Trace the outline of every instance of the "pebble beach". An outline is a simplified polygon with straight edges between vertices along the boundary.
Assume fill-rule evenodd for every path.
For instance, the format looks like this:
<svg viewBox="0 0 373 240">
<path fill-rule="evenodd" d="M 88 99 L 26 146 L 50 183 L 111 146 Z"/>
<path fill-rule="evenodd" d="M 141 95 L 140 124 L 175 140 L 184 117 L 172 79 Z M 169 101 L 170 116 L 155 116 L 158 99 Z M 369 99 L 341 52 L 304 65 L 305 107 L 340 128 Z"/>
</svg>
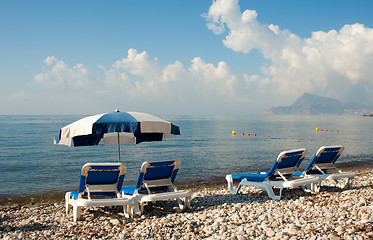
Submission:
<svg viewBox="0 0 373 240">
<path fill-rule="evenodd" d="M 356 168 L 343 169 L 356 172 L 358 176 L 354 180 L 353 188 L 345 190 L 337 188 L 331 183 L 325 182 L 319 193 L 305 193 L 299 188 L 284 190 L 282 199 L 278 201 L 269 199 L 266 193 L 259 188 L 243 187 L 238 195 L 229 195 L 225 184 L 204 188 L 192 188 L 193 195 L 191 200 L 192 208 L 180 214 L 174 202 L 159 202 L 145 207 L 145 213 L 141 217 L 126 219 L 120 207 L 83 208 L 82 212 L 83 220 L 74 223 L 72 213 L 66 215 L 63 199 L 59 201 L 20 205 L 16 204 L 0 207 L 0 238 L 5 239 L 240 239 L 368 239 L 373 239 L 373 170 L 372 166 Z"/>
</svg>

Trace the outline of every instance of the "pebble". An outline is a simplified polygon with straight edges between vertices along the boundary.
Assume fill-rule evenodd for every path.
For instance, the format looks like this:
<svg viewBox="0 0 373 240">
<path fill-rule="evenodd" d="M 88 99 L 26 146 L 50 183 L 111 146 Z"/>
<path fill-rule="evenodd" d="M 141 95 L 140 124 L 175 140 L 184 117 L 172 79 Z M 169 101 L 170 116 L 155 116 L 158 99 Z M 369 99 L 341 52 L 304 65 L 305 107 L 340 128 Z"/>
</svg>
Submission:
<svg viewBox="0 0 373 240">
<path fill-rule="evenodd" d="M 34 204 L 30 206 L 6 206 L 0 207 L 0 239 L 171 239 L 319 239 L 373 239 L 373 168 L 358 169 L 358 175 L 354 180 L 354 188 L 343 190 L 336 188 L 330 183 L 325 184 L 317 194 L 307 193 L 297 188 L 284 190 L 282 199 L 278 201 L 269 199 L 264 191 L 258 188 L 242 187 L 239 195 L 230 195 L 225 185 L 193 191 L 192 208 L 184 212 L 178 212 L 175 208 L 175 202 L 158 202 L 145 207 L 145 213 L 141 217 L 126 219 L 123 214 L 121 207 L 107 208 L 94 207 L 90 208 L 83 208 L 81 213 L 83 220 L 74 223 L 72 213 L 66 215 L 64 203 L 52 203 Z"/>
<path fill-rule="evenodd" d="M 116 218 L 111 217 L 110 219 L 110 223 L 112 223 L 114 225 L 119 225 L 120 224 L 120 220 Z"/>
</svg>

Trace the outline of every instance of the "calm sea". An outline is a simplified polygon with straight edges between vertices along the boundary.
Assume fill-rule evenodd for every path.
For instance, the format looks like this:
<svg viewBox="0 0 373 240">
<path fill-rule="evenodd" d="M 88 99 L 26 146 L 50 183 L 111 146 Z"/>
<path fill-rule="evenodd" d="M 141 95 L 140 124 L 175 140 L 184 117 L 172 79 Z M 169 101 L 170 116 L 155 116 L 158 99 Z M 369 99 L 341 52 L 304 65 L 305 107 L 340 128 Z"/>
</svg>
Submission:
<svg viewBox="0 0 373 240">
<path fill-rule="evenodd" d="M 325 145 L 342 145 L 346 148 L 339 162 L 371 161 L 373 154 L 372 140 L 373 132 L 373 118 L 357 116 L 159 116 L 179 126 L 181 130 L 181 135 L 173 138 L 169 138 L 161 142 L 152 142 L 135 145 L 121 145 L 121 160 L 128 167 L 124 184 L 131 184 L 135 183 L 142 162 L 159 160 L 180 159 L 182 163 L 177 179 L 179 183 L 219 181 L 223 181 L 226 174 L 243 172 L 268 170 L 280 151 L 305 147 L 309 152 L 304 162 L 306 164 L 319 147 Z M 88 162 L 116 162 L 118 158 L 117 146 L 108 146 L 70 147 L 53 144 L 53 138 L 60 128 L 85 116 L 0 116 L 0 196 L 17 196 L 50 192 L 60 192 L 77 189 L 81 167 Z M 236 131 L 236 136 L 232 136 L 232 131 Z"/>
</svg>

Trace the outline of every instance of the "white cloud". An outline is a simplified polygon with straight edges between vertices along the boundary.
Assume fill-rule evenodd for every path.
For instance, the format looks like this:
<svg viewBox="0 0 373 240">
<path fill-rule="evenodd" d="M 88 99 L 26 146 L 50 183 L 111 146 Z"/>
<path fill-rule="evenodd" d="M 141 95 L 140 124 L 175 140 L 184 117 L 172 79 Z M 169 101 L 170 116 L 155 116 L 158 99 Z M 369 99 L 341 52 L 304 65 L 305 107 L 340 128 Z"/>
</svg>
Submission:
<svg viewBox="0 0 373 240">
<path fill-rule="evenodd" d="M 88 85 L 87 76 L 88 72 L 86 68 L 83 64 L 78 64 L 70 68 L 67 65 L 63 60 L 58 59 L 53 56 L 48 56 L 44 61 L 43 72 L 35 75 L 34 78 L 36 82 L 52 87 L 67 88 L 75 90 L 87 89 Z"/>
<path fill-rule="evenodd" d="M 225 62 L 219 62 L 216 66 L 210 63 L 205 63 L 201 58 L 197 57 L 193 59 L 191 67 L 189 69 L 190 78 L 195 81 L 191 83 L 196 87 L 195 91 L 202 90 L 201 94 L 207 94 L 215 98 L 216 96 L 234 99 L 240 94 L 236 91 L 240 89 L 237 88 L 239 83 L 236 76 L 233 74 L 228 66 Z"/>
<path fill-rule="evenodd" d="M 80 104 L 81 109 L 95 109 L 99 105 L 102 109 L 121 108 L 121 103 L 127 110 L 187 113 L 237 113 L 240 109 L 251 110 L 258 113 L 262 112 L 264 107 L 290 103 L 305 92 L 313 93 L 348 101 L 354 100 L 363 102 L 372 101 L 373 91 L 373 53 L 373 30 L 360 24 L 346 25 L 339 31 L 333 30 L 326 32 L 314 32 L 310 38 L 303 39 L 287 30 L 283 30 L 277 25 L 259 23 L 256 10 L 246 10 L 242 13 L 237 0 L 218 0 L 213 2 L 208 13 L 204 14 L 208 28 L 217 34 L 227 34 L 223 42 L 226 47 L 238 52 L 249 53 L 254 49 L 258 49 L 267 61 L 261 66 L 261 74 L 237 76 L 225 62 L 210 63 L 199 57 L 195 57 L 187 66 L 179 61 L 164 65 L 145 51 L 139 52 L 135 49 L 129 49 L 127 55 L 108 66 L 98 65 L 98 70 L 88 69 L 81 63 L 70 68 L 64 61 L 52 56 L 45 59 L 42 72 L 34 76 L 36 82 L 54 89 L 62 99 L 64 95 L 58 91 L 62 88 L 79 91 L 72 101 Z M 87 101 L 79 101 L 81 95 L 90 99 L 89 105 L 85 106 Z"/>
<path fill-rule="evenodd" d="M 132 100 L 151 99 L 154 103 L 159 102 L 172 100 L 174 103 L 178 103 L 187 108 L 193 105 L 200 104 L 204 104 L 208 107 L 220 101 L 242 101 L 244 98 L 240 92 L 242 88 L 238 86 L 239 82 L 237 78 L 231 71 L 225 62 L 221 62 L 216 65 L 206 62 L 198 57 L 193 59 L 190 67 L 186 68 L 179 61 L 163 66 L 159 64 L 157 58 L 151 58 L 146 51 L 139 53 L 134 49 L 129 49 L 127 57 L 117 61 L 109 68 L 100 67 L 105 73 L 105 81 L 106 89 L 105 93 L 109 92 L 116 93 L 118 97 L 124 98 L 129 95 Z M 243 83 L 241 87 L 246 87 Z"/>
<path fill-rule="evenodd" d="M 285 96 L 290 96 L 294 99 L 304 92 L 309 92 L 332 97 L 347 101 L 357 100 L 372 103 L 373 77 L 373 30 L 361 24 L 346 25 L 339 31 L 333 30 L 326 32 L 321 31 L 312 33 L 312 37 L 303 39 L 287 30 L 281 30 L 279 26 L 271 24 L 268 25 L 258 22 L 256 10 L 245 10 L 242 14 L 237 0 L 218 0 L 213 2 L 208 13 L 204 15 L 207 21 L 207 27 L 217 34 L 222 34 L 227 27 L 227 34 L 223 42 L 226 47 L 238 52 L 248 53 L 253 49 L 258 49 L 263 55 L 265 59 L 270 60 L 270 64 L 262 67 L 263 76 L 245 76 L 247 83 L 252 86 L 262 87 L 264 91 L 270 91 Z M 360 91 L 360 96 L 356 99 L 356 93 Z M 266 84 L 258 83 L 262 81 Z"/>
<path fill-rule="evenodd" d="M 127 58 L 124 58 L 115 62 L 110 68 L 107 68 L 100 66 L 105 72 L 105 77 L 104 82 L 108 91 L 116 92 L 120 95 L 118 96 L 127 95 L 134 97 L 139 96 L 158 96 L 162 95 L 161 84 L 164 79 L 162 81 L 162 70 L 156 58 L 151 59 L 146 50 L 139 54 L 136 49 L 129 49 Z"/>
</svg>

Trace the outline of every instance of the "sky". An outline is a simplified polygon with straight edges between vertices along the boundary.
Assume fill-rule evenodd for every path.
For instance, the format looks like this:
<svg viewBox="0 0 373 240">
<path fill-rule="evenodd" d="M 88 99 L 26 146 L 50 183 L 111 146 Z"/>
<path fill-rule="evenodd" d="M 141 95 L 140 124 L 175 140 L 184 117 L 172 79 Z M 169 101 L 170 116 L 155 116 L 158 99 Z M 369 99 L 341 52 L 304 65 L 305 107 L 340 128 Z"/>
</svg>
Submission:
<svg viewBox="0 0 373 240">
<path fill-rule="evenodd" d="M 123 111 L 137 111 L 155 114 L 198 115 L 262 114 L 264 110 L 277 106 L 289 106 L 305 92 L 333 98 L 346 103 L 356 103 L 372 106 L 373 99 L 373 1 L 359 0 L 241 0 L 193 0 L 189 1 L 173 0 L 104 1 L 100 0 L 67 1 L 0 0 L 0 115 L 17 114 L 92 114 L 110 112 L 117 108 Z"/>
</svg>

